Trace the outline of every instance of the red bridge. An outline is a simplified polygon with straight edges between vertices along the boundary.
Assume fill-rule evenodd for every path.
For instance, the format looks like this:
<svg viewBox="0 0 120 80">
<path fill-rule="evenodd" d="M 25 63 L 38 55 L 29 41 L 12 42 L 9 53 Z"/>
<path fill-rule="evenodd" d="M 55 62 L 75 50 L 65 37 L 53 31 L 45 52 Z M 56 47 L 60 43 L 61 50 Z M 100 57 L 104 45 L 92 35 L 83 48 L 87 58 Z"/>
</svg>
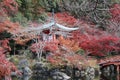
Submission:
<svg viewBox="0 0 120 80">
<path fill-rule="evenodd" d="M 119 75 L 120 69 L 120 55 L 116 55 L 116 56 L 109 57 L 102 59 L 99 61 L 99 65 L 103 67 L 106 66 L 113 65 L 117 67 L 117 71 Z"/>
</svg>

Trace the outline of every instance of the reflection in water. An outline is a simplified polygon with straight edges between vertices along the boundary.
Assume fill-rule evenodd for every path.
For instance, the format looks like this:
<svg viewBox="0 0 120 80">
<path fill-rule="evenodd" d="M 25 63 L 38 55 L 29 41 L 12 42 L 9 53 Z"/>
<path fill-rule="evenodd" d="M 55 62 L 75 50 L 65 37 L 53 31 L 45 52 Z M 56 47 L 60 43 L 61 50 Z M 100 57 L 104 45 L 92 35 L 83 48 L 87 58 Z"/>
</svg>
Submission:
<svg viewBox="0 0 120 80">
<path fill-rule="evenodd" d="M 117 75 L 117 67 L 114 65 L 108 65 L 110 66 L 106 66 L 102 68 L 102 75 L 100 77 L 102 78 L 99 80 L 120 80 L 120 75 Z"/>
<path fill-rule="evenodd" d="M 53 80 L 49 78 L 50 77 L 44 76 L 33 76 L 28 80 Z"/>
<path fill-rule="evenodd" d="M 120 80 L 120 75 L 117 75 L 114 73 L 110 74 L 109 76 L 102 74 L 101 76 L 89 75 L 84 76 L 79 78 L 73 78 L 69 80 Z M 47 76 L 23 76 L 18 78 L 17 77 L 13 77 L 12 80 L 55 80 Z"/>
<path fill-rule="evenodd" d="M 120 75 L 117 75 L 116 73 L 112 73 L 108 76 L 104 75 L 105 74 L 101 75 L 101 80 L 120 80 Z"/>
<path fill-rule="evenodd" d="M 12 80 L 30 80 L 31 76 L 21 76 L 19 77 L 12 77 Z"/>
<path fill-rule="evenodd" d="M 22 76 L 20 80 L 28 80 L 32 77 L 30 76 L 23 76 L 23 78 Z"/>
<path fill-rule="evenodd" d="M 88 74 L 90 75 L 86 75 L 86 80 L 94 80 L 95 76 L 96 75 L 92 75 Z"/>
</svg>

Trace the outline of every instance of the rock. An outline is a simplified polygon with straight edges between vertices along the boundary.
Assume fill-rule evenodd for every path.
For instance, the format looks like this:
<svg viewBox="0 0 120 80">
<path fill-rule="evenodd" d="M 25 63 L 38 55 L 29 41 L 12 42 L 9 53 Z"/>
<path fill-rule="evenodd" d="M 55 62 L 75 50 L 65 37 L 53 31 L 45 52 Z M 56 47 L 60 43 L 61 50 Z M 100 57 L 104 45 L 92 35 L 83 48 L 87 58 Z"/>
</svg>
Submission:
<svg viewBox="0 0 120 80">
<path fill-rule="evenodd" d="M 63 77 L 61 76 L 53 76 L 52 78 L 56 80 L 63 80 Z"/>
<path fill-rule="evenodd" d="M 43 64 L 41 63 L 36 63 L 33 67 L 33 71 L 34 75 L 41 75 L 39 76 L 44 75 L 46 76 L 48 73 L 48 68 L 43 66 Z"/>
<path fill-rule="evenodd" d="M 29 80 L 31 77 L 32 76 L 23 76 L 23 80 Z"/>
<path fill-rule="evenodd" d="M 12 72 L 11 71 L 11 76 L 18 76 L 16 77 L 21 76 L 21 73 L 23 73 L 23 70 L 18 70 L 20 71 Z"/>
<path fill-rule="evenodd" d="M 73 71 L 74 71 L 72 67 L 67 66 L 66 65 L 64 69 L 66 70 L 64 72 L 69 76 L 73 76 Z"/>
<path fill-rule="evenodd" d="M 11 72 L 11 76 L 16 76 L 18 74 L 15 72 Z"/>
<path fill-rule="evenodd" d="M 66 80 L 70 79 L 70 77 L 64 73 L 62 72 L 58 72 L 60 71 L 52 73 L 52 78 L 56 80 Z"/>
<path fill-rule="evenodd" d="M 29 63 L 27 59 L 23 59 L 19 61 L 19 67 L 20 71 L 24 74 L 22 75 L 31 75 L 32 73 L 32 71 L 29 67 Z"/>
<path fill-rule="evenodd" d="M 89 67 L 86 69 L 86 73 L 89 74 L 95 74 L 95 69 L 91 67 Z"/>
<path fill-rule="evenodd" d="M 21 61 L 20 59 L 19 66 L 21 68 L 22 68 L 30 65 L 29 64 L 29 63 L 27 59 L 22 59 Z"/>
<path fill-rule="evenodd" d="M 25 75 L 31 75 L 32 73 L 31 69 L 30 68 L 26 66 L 25 68 L 24 66 L 23 73 Z"/>
<path fill-rule="evenodd" d="M 87 75 L 86 76 L 86 80 L 94 80 L 95 76 L 96 75 L 89 74 Z"/>
<path fill-rule="evenodd" d="M 80 73 L 81 77 L 85 76 L 86 75 L 85 71 L 82 70 Z"/>
<path fill-rule="evenodd" d="M 76 77 L 80 77 L 80 72 L 81 71 L 77 70 L 76 69 L 74 77 L 75 76 Z"/>
</svg>

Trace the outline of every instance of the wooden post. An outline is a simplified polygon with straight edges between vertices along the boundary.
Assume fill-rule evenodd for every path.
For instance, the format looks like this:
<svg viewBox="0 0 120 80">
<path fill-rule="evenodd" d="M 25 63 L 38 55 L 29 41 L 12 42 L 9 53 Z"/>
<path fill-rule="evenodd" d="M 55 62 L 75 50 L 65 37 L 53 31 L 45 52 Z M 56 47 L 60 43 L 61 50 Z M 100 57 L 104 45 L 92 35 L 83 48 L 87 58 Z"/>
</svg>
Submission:
<svg viewBox="0 0 120 80">
<path fill-rule="evenodd" d="M 120 80 L 120 76 L 118 74 L 117 76 L 117 80 Z"/>
<path fill-rule="evenodd" d="M 117 73 L 119 76 L 120 70 L 119 69 L 119 65 L 115 65 L 117 66 Z"/>
<path fill-rule="evenodd" d="M 53 36 L 53 41 L 56 41 L 56 35 L 54 33 L 53 35 L 52 38 Z"/>
</svg>

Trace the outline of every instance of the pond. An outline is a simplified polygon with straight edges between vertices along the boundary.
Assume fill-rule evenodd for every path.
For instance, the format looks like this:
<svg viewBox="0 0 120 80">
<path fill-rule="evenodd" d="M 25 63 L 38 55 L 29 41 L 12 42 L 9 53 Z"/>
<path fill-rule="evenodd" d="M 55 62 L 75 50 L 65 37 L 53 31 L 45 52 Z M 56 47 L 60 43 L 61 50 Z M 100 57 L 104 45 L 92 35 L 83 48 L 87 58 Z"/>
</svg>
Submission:
<svg viewBox="0 0 120 80">
<path fill-rule="evenodd" d="M 108 75 L 110 76 L 106 75 L 102 75 L 98 76 L 88 75 L 82 77 L 76 78 L 75 79 L 74 77 L 68 80 L 120 80 L 120 75 L 114 74 L 116 73 L 112 73 L 110 74 Z M 55 79 L 45 76 L 37 76 L 33 75 L 35 76 L 29 76 L 17 77 L 19 78 L 15 77 L 12 77 L 12 80 L 55 80 Z M 56 80 L 58 80 L 57 78 Z M 62 78 L 61 80 L 63 80 Z"/>
</svg>

